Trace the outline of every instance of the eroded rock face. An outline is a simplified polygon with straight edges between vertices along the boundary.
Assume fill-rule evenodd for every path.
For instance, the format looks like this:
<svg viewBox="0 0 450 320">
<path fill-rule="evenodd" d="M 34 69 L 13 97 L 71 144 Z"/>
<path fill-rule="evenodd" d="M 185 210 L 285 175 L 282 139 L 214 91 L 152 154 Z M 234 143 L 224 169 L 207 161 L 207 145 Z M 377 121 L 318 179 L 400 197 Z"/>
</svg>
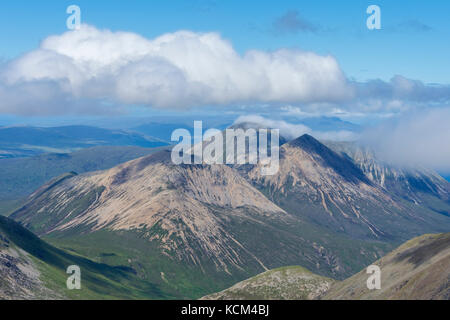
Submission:
<svg viewBox="0 0 450 320">
<path fill-rule="evenodd" d="M 26 252 L 22 250 L 3 246 L 0 250 L 0 272 L 1 276 L 0 283 L 0 300 L 29 300 L 36 299 L 57 298 L 58 295 L 54 294 L 51 290 L 47 289 L 44 284 L 40 279 L 40 273 L 35 264 Z M 4 237 L 2 241 L 10 242 Z"/>
</svg>

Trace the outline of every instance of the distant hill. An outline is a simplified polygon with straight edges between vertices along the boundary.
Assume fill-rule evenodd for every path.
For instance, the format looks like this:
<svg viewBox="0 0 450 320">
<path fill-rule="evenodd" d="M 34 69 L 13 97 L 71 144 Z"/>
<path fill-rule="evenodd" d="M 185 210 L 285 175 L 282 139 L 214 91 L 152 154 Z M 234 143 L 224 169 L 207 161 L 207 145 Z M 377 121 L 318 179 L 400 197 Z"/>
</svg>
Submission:
<svg viewBox="0 0 450 320">
<path fill-rule="evenodd" d="M 177 129 L 185 129 L 189 131 L 193 134 L 194 130 L 193 125 L 195 120 L 191 120 L 184 122 L 175 122 L 173 123 L 169 122 L 165 123 L 153 122 L 147 123 L 134 127 L 130 129 L 134 132 L 138 132 L 152 137 L 157 138 L 170 143 L 172 133 Z M 213 128 L 221 130 L 227 128 L 230 122 L 225 119 L 220 120 L 216 120 L 206 119 L 202 121 L 203 128 L 203 132 L 209 129 Z"/>
<path fill-rule="evenodd" d="M 85 148 L 97 146 L 136 146 L 150 148 L 165 146 L 167 143 L 155 138 L 150 137 L 140 133 L 121 130 L 116 130 L 100 128 L 88 126 L 75 126 L 53 127 L 48 128 L 38 127 L 19 126 L 15 127 L 0 127 L 0 158 L 6 158 L 27 157 L 44 153 L 66 153 Z"/>
<path fill-rule="evenodd" d="M 160 139 L 163 141 L 170 142 L 172 133 L 175 130 L 180 128 L 189 130 L 189 131 L 193 132 L 193 123 L 188 125 L 183 123 L 146 123 L 148 124 L 143 124 L 139 126 L 132 128 L 133 131 L 141 133 L 150 136 Z"/>
<path fill-rule="evenodd" d="M 259 275 L 239 283 L 230 288 L 218 293 L 205 296 L 200 300 L 312 300 L 317 298 L 328 290 L 336 281 L 332 279 L 316 275 L 304 268 L 297 266 L 285 267 L 265 272 Z"/>
<path fill-rule="evenodd" d="M 338 131 L 342 130 L 354 132 L 358 132 L 362 130 L 361 126 L 355 124 L 347 121 L 342 120 L 337 117 L 312 117 L 306 118 L 300 120 L 299 122 L 307 126 L 315 131 Z"/>
</svg>

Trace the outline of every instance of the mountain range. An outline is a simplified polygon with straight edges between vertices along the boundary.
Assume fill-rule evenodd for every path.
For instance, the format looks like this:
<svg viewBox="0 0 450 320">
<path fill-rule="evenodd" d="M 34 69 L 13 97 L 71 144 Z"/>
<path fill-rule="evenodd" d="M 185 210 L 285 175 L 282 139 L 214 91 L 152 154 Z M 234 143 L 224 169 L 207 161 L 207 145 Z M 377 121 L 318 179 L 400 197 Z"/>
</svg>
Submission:
<svg viewBox="0 0 450 320">
<path fill-rule="evenodd" d="M 45 153 L 67 153 L 90 147 L 101 146 L 135 146 L 149 148 L 159 147 L 168 145 L 168 143 L 156 138 L 150 137 L 138 132 L 122 130 L 107 129 L 89 126 L 80 126 L 44 127 L 16 126 L 0 127 L 0 159 L 5 158 L 10 158 L 27 157 Z"/>
<path fill-rule="evenodd" d="M 399 243 L 417 235 L 429 232 L 444 232 L 448 230 L 448 221 L 447 214 L 450 208 L 448 182 L 434 173 L 426 171 L 420 171 L 423 181 L 427 181 L 428 188 L 413 188 L 408 185 L 404 187 L 415 194 L 416 198 L 427 199 L 435 206 L 420 205 L 412 199 L 404 196 L 372 177 L 371 172 L 364 169 L 357 157 L 353 158 L 346 153 L 334 151 L 309 135 L 304 135 L 281 146 L 280 151 L 280 169 L 277 174 L 265 177 L 260 175 L 260 167 L 246 165 L 238 168 L 241 174 L 272 201 L 288 212 L 319 226 L 343 233 L 353 238 L 380 240 Z M 420 185 L 420 180 L 408 172 L 404 172 L 404 180 L 415 182 L 415 186 Z M 389 175 L 396 175 L 394 169 L 386 166 L 385 171 Z M 398 179 L 397 187 L 402 184 L 402 180 Z M 370 158 L 375 162 L 376 158 Z"/>
<path fill-rule="evenodd" d="M 72 250 L 93 259 L 110 252 L 114 255 L 101 258 L 103 262 L 126 265 L 153 283 L 165 283 L 180 297 L 196 298 L 264 271 L 288 265 L 300 265 L 319 275 L 336 279 L 344 279 L 381 257 L 403 241 L 424 233 L 449 231 L 450 227 L 449 217 L 430 208 L 419 207 L 414 202 L 399 197 L 368 176 L 353 158 L 334 151 L 307 134 L 281 146 L 280 170 L 275 176 L 261 177 L 258 166 L 194 165 L 175 165 L 171 162 L 169 149 L 128 162 L 108 170 L 82 174 L 66 174 L 49 182 L 31 195 L 24 206 L 12 214 L 12 218 L 54 245 Z M 446 199 L 438 193 L 429 192 L 428 195 L 446 203 Z"/>
<path fill-rule="evenodd" d="M 50 241 L 71 248 L 75 246 L 93 254 L 90 242 L 96 242 L 95 256 L 112 251 L 112 246 L 121 253 L 115 253 L 123 261 L 132 261 L 129 265 L 147 275 L 151 269 L 159 281 L 163 272 L 165 281 L 171 284 L 184 296 L 190 292 L 204 292 L 205 281 L 214 289 L 266 270 L 284 265 L 301 264 L 321 273 L 342 278 L 353 273 L 374 258 L 379 257 L 386 251 L 387 244 L 359 241 L 321 229 L 288 213 L 270 201 L 234 170 L 224 165 L 211 166 L 203 165 L 192 165 L 178 166 L 171 163 L 169 151 L 163 151 L 124 164 L 106 171 L 79 175 L 69 174 L 55 179 L 33 193 L 24 207 L 13 213 L 11 217 L 32 231 Z M 188 283 L 186 288 L 178 288 L 183 281 Z M 346 255 L 359 257 L 353 260 L 346 259 Z"/>
<path fill-rule="evenodd" d="M 360 155 L 360 147 L 355 145 L 320 142 L 307 134 L 293 140 L 282 139 L 283 144 L 280 148 L 280 170 L 274 176 L 262 176 L 259 165 L 174 165 L 168 148 L 105 170 L 78 174 L 74 172 L 64 174 L 49 181 L 30 195 L 22 207 L 12 213 L 10 217 L 37 235 L 50 246 L 114 268 L 126 268 L 142 283 L 152 287 L 163 288 L 161 294 L 177 298 L 199 298 L 211 292 L 217 292 L 260 273 L 286 266 L 297 265 L 307 269 L 322 279 L 344 280 L 383 256 L 405 241 L 422 234 L 450 231 L 448 211 L 449 184 L 435 173 L 423 170 L 401 171 L 380 161 L 372 154 Z"/>
</svg>

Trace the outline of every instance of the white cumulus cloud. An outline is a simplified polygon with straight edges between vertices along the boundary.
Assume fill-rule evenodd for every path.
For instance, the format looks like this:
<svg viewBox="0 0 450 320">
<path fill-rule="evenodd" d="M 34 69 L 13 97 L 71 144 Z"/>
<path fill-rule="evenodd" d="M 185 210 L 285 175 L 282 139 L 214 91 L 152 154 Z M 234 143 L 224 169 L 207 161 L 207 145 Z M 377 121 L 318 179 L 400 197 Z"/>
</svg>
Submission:
<svg viewBox="0 0 450 320">
<path fill-rule="evenodd" d="M 101 30 L 89 25 L 83 25 L 80 30 L 72 31 L 46 38 L 38 48 L 0 66 L 0 112 L 18 114 L 42 114 L 93 113 L 112 112 L 133 105 L 175 109 L 179 108 L 209 106 L 255 106 L 268 105 L 278 107 L 288 104 L 300 108 L 303 112 L 325 114 L 341 109 L 343 113 L 364 114 L 404 113 L 409 110 L 450 103 L 450 85 L 431 85 L 399 76 L 394 76 L 391 81 L 373 80 L 365 82 L 356 82 L 348 79 L 333 56 L 292 49 L 281 49 L 270 52 L 252 49 L 244 54 L 237 53 L 231 43 L 215 32 L 203 33 L 181 31 L 164 34 L 152 40 L 131 32 L 113 32 L 109 30 Z"/>
<path fill-rule="evenodd" d="M 273 52 L 253 50 L 241 55 L 234 50 L 231 44 L 216 33 L 198 33 L 183 31 L 163 35 L 154 39 L 148 39 L 133 33 L 102 30 L 84 24 L 80 30 L 49 37 L 42 42 L 39 48 L 9 62 L 0 72 L 0 94 L 5 97 L 0 105 L 0 112 L 27 113 L 37 108 L 50 113 L 55 108 L 70 108 L 75 102 L 85 99 L 95 101 L 106 101 L 112 104 L 130 104 L 169 108 L 209 105 L 223 105 L 239 103 L 314 102 L 337 102 L 349 99 L 354 92 L 333 56 L 321 56 L 311 52 L 283 49 Z"/>
</svg>

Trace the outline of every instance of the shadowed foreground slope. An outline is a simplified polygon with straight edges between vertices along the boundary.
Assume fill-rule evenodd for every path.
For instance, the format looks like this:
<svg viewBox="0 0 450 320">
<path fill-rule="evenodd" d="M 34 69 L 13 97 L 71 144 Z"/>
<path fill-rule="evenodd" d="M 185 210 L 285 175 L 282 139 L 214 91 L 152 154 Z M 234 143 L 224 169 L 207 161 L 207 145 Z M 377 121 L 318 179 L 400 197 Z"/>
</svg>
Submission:
<svg viewBox="0 0 450 320">
<path fill-rule="evenodd" d="M 101 263 L 97 263 L 76 254 L 71 254 L 63 250 L 54 247 L 43 241 L 29 231 L 10 219 L 0 216 L 0 299 L 126 299 L 151 298 L 155 299 L 172 298 L 169 294 L 163 294 L 158 286 L 137 277 L 133 269 L 122 266 L 111 266 Z M 65 274 L 68 266 L 77 265 L 81 270 L 81 290 L 69 291 L 66 287 L 66 281 L 69 275 Z"/>
</svg>

